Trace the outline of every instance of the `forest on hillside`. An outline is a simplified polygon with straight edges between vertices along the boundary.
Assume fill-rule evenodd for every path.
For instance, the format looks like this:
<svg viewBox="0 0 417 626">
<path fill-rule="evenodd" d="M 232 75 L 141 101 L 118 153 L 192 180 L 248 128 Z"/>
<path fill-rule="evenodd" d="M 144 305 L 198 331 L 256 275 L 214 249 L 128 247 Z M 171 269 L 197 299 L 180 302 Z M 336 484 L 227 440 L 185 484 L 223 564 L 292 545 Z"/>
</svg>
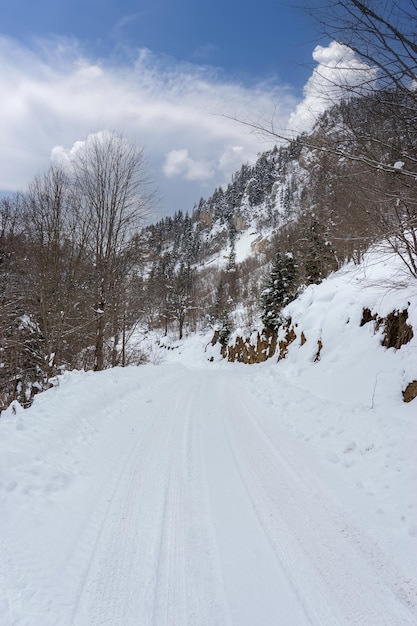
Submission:
<svg viewBox="0 0 417 626">
<path fill-rule="evenodd" d="M 142 362 L 147 356 L 128 342 L 134 328 L 179 336 L 209 327 L 218 331 L 224 344 L 234 327 L 265 328 L 274 333 L 282 322 L 279 311 L 309 284 L 318 283 L 348 261 L 359 262 L 370 245 L 387 246 L 401 257 L 405 272 L 417 279 L 417 114 L 415 84 L 417 47 L 411 21 L 389 19 L 382 9 L 378 14 L 356 0 L 339 0 L 336 7 L 353 11 L 355 25 L 367 25 L 354 38 L 346 20 L 335 22 L 327 15 L 327 26 L 340 36 L 350 33 L 349 46 L 379 68 L 380 79 L 350 93 L 320 116 L 311 132 L 285 142 L 278 135 L 275 149 L 260 154 L 255 165 L 244 164 L 225 188 L 217 188 L 209 198 L 199 200 L 193 208 L 145 226 L 151 204 L 151 192 L 142 151 L 114 132 L 91 135 L 84 148 L 65 166 L 53 165 L 29 184 L 27 191 L 0 200 L 0 411 L 14 399 L 27 407 L 37 392 L 47 388 L 50 378 L 69 368 L 99 369 Z M 242 262 L 237 261 L 236 244 L 248 229 L 256 233 L 256 244 Z"/>
</svg>

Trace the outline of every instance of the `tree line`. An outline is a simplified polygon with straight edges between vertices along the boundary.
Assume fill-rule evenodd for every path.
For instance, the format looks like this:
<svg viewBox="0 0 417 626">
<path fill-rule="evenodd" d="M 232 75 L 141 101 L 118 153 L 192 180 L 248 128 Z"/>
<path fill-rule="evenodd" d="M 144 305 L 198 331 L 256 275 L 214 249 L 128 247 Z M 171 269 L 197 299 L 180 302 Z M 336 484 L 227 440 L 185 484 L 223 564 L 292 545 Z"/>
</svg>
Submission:
<svg viewBox="0 0 417 626">
<path fill-rule="evenodd" d="M 136 314 L 132 296 L 136 268 L 141 252 L 134 240 L 150 207 L 150 197 L 144 154 L 115 132 L 102 132 L 90 136 L 68 159 L 66 163 L 52 165 L 31 183 L 27 191 L 2 200 L 0 206 L 0 275 L 2 284 L 0 305 L 1 399 L 3 406 L 14 397 L 24 405 L 30 402 L 35 392 L 45 386 L 49 377 L 58 372 L 60 367 L 84 367 L 99 370 L 109 364 L 116 365 L 124 360 L 123 339 Z"/>
</svg>

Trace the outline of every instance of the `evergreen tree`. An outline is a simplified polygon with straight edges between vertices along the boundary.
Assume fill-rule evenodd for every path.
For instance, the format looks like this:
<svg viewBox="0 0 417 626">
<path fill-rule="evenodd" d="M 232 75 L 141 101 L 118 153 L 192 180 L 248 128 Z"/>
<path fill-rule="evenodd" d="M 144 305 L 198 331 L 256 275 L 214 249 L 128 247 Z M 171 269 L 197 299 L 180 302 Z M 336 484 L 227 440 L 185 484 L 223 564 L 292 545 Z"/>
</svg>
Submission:
<svg viewBox="0 0 417 626">
<path fill-rule="evenodd" d="M 228 227 L 228 231 L 230 247 L 229 256 L 227 266 L 227 272 L 236 272 L 236 228 L 233 220 L 230 220 Z"/>
<path fill-rule="evenodd" d="M 304 269 L 307 283 L 319 283 L 331 272 L 336 270 L 338 265 L 334 251 L 331 244 L 327 239 L 324 227 L 316 218 L 313 218 L 306 232 L 306 245 L 304 257 Z"/>
<path fill-rule="evenodd" d="M 280 251 L 278 251 L 272 267 L 271 273 L 261 294 L 261 303 L 263 312 L 262 321 L 266 329 L 276 331 L 279 327 L 281 323 L 280 311 L 283 307 L 296 297 L 296 266 L 292 255 L 288 253 L 284 254 Z"/>
<path fill-rule="evenodd" d="M 232 328 L 232 323 L 228 312 L 224 311 L 221 316 L 220 320 L 219 337 L 219 342 L 224 349 L 227 345 L 231 334 Z"/>
</svg>

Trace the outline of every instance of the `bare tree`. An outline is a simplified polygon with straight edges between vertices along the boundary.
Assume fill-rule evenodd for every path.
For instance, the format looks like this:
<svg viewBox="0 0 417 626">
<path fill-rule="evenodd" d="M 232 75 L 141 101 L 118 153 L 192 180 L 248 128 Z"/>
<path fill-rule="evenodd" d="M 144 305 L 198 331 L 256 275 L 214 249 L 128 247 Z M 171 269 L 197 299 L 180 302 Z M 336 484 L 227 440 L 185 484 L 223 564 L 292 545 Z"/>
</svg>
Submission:
<svg viewBox="0 0 417 626">
<path fill-rule="evenodd" d="M 322 77 L 324 92 L 337 86 L 337 92 L 342 95 L 342 102 L 333 108 L 333 117 L 326 112 L 319 120 L 311 133 L 300 136 L 294 141 L 312 152 L 335 156 L 334 163 L 347 162 L 343 166 L 345 179 L 356 180 L 355 193 L 349 190 L 350 198 L 362 208 L 365 218 L 360 232 L 350 231 L 349 236 L 365 237 L 364 241 L 372 240 L 372 235 L 386 242 L 401 258 L 412 275 L 417 276 L 417 206 L 415 200 L 417 192 L 417 3 L 413 0 L 337 0 L 309 10 L 323 34 L 352 50 L 363 63 L 358 69 L 358 79 L 352 84 L 338 83 L 338 75 L 330 72 Z M 254 131 L 269 135 L 281 141 L 288 141 L 288 134 L 277 130 L 273 125 L 244 121 Z M 358 209 L 353 220 L 357 222 Z"/>
<path fill-rule="evenodd" d="M 11 401 L 18 398 L 22 388 L 21 375 L 25 358 L 25 342 L 19 330 L 20 319 L 24 311 L 23 300 L 18 265 L 18 258 L 22 249 L 22 233 L 18 217 L 18 203 L 16 197 L 4 198 L 0 201 L 0 364 L 0 411 L 7 407 Z"/>
<path fill-rule="evenodd" d="M 307 9 L 317 22 L 321 32 L 330 38 L 348 47 L 369 66 L 377 68 L 377 87 L 379 91 L 393 90 L 407 94 L 414 90 L 417 68 L 417 5 L 415 0 L 337 0 L 333 2 L 326 2 L 320 7 L 315 6 L 314 9 Z M 375 86 L 373 80 L 369 85 L 370 92 L 374 94 Z M 361 84 L 361 95 L 364 92 Z"/>
<path fill-rule="evenodd" d="M 73 157 L 72 164 L 74 175 L 74 183 L 82 198 L 82 219 L 88 233 L 88 252 L 94 267 L 94 300 L 92 304 L 94 309 L 96 334 L 95 339 L 94 366 L 95 370 L 102 370 L 105 364 L 105 341 L 107 333 L 115 335 L 119 327 L 120 318 L 123 317 L 123 285 L 126 274 L 132 240 L 150 207 L 151 198 L 143 151 L 128 143 L 126 139 L 114 132 L 105 131 L 91 135 Z"/>
<path fill-rule="evenodd" d="M 313 13 L 325 34 L 350 48 L 363 61 L 369 66 L 376 69 L 376 80 L 366 85 L 365 97 L 362 85 L 361 97 L 352 101 L 352 93 L 345 94 L 351 101 L 340 108 L 339 123 L 339 132 L 323 145 L 329 150 L 340 149 L 351 161 L 363 163 L 368 171 L 368 178 L 362 196 L 377 232 L 401 258 L 411 274 L 417 277 L 417 205 L 415 200 L 417 189 L 417 102 L 416 98 L 417 54 L 417 5 L 415 0 L 389 0 L 382 2 L 374 0 L 338 0 Z"/>
<path fill-rule="evenodd" d="M 84 223 L 80 218 L 80 198 L 71 182 L 68 171 L 59 166 L 51 166 L 44 173 L 37 176 L 21 199 L 21 211 L 25 237 L 25 254 L 21 261 L 22 269 L 26 275 L 25 289 L 27 300 L 27 309 L 35 318 L 41 332 L 46 359 L 52 372 L 56 364 L 76 365 L 76 356 L 82 348 L 87 331 L 92 329 L 93 316 L 86 306 L 86 300 L 91 288 L 90 279 L 92 267 L 86 256 L 87 231 Z"/>
<path fill-rule="evenodd" d="M 143 153 L 114 133 L 100 133 L 90 137 L 65 166 L 53 165 L 33 180 L 26 193 L 0 200 L 0 406 L 5 407 L 13 398 L 28 406 L 36 392 L 47 387 L 50 376 L 55 374 L 61 365 L 68 367 L 93 366 L 97 369 L 125 362 L 126 325 L 136 322 L 132 312 L 134 274 L 140 270 L 136 262 L 142 251 L 135 236 L 150 203 Z"/>
<path fill-rule="evenodd" d="M 178 325 L 178 337 L 180 340 L 183 338 L 184 328 L 186 321 L 191 322 L 194 316 L 193 313 L 197 310 L 195 287 L 195 273 L 189 263 L 181 262 L 179 266 L 174 272 L 172 286 L 169 301 L 169 308 L 172 319 L 176 321 Z"/>
</svg>

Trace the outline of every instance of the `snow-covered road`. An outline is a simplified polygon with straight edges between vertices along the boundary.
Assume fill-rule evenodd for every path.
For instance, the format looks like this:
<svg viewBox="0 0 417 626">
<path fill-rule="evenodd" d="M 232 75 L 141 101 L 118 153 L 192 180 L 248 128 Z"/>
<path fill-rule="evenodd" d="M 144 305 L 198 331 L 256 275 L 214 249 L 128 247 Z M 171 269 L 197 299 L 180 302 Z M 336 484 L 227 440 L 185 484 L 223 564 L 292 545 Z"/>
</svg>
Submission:
<svg viewBox="0 0 417 626">
<path fill-rule="evenodd" d="M 205 369 L 166 365 L 69 376 L 60 387 L 40 396 L 31 410 L 2 418 L 2 425 L 0 495 L 0 625 L 5 626 L 114 625 L 123 626 L 270 626 L 336 625 L 395 626 L 417 623 L 415 582 L 336 498 L 294 438 L 286 437 L 277 425 L 277 408 L 260 402 L 246 369 L 206 365 Z"/>
</svg>

